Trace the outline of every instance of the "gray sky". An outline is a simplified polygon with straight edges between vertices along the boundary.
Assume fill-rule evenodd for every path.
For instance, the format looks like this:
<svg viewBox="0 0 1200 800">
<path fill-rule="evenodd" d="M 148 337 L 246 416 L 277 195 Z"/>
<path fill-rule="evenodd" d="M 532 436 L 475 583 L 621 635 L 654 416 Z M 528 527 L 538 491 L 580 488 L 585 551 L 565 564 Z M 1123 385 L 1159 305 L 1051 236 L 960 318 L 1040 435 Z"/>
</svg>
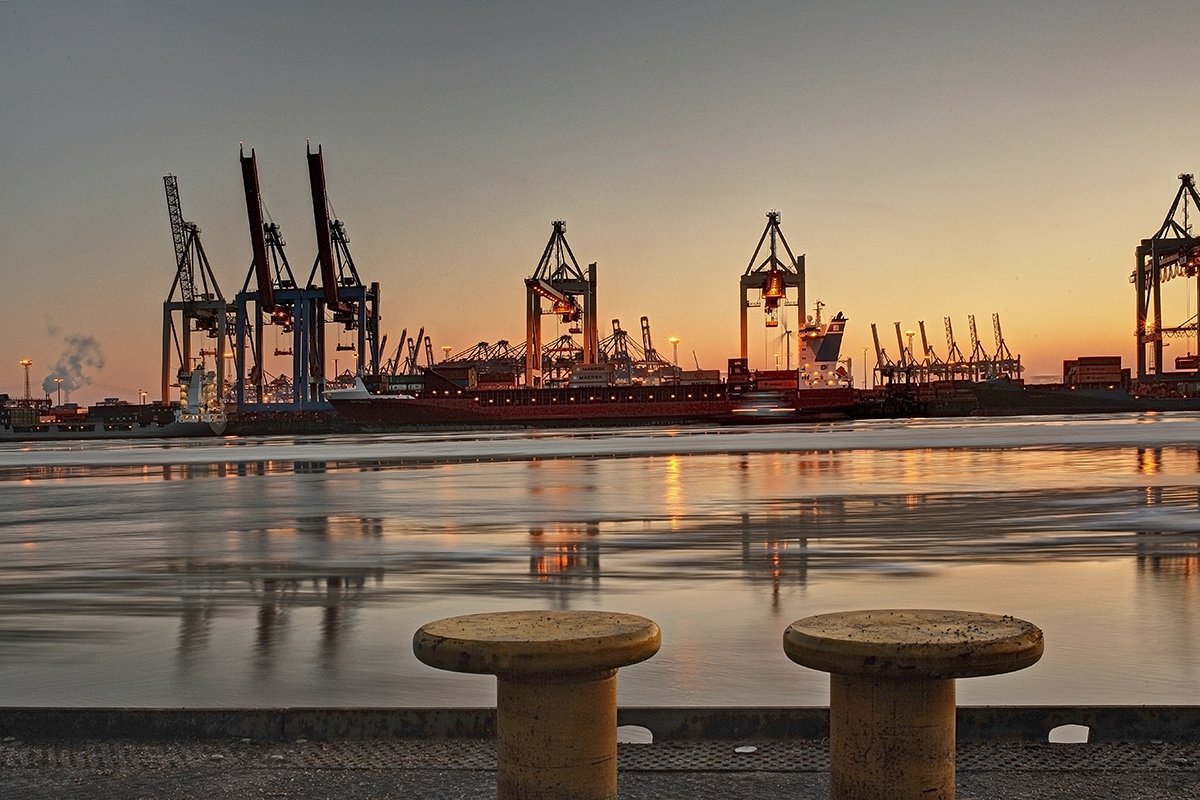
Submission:
<svg viewBox="0 0 1200 800">
<path fill-rule="evenodd" d="M 453 3 L 206 3 L 0 1 L 0 312 L 0 391 L 21 392 L 20 358 L 33 358 L 37 384 L 69 346 L 68 337 L 92 337 L 104 354 L 79 402 L 157 387 L 162 308 L 175 271 L 161 176 L 178 175 L 184 215 L 203 229 L 202 240 L 227 298 L 241 288 L 251 259 L 237 159 L 239 142 L 257 152 L 266 208 L 283 229 L 293 267 L 306 275 L 315 251 L 304 154 L 306 138 L 324 147 L 330 196 L 364 280 L 382 282 L 384 332 L 426 326 L 436 348 L 524 337 L 524 278 L 531 274 L 557 218 L 581 263 L 599 262 L 601 319 L 619 317 L 630 331 L 648 314 L 660 347 L 679 335 L 681 356 L 715 369 L 737 354 L 737 286 L 771 209 L 779 209 L 792 250 L 807 253 L 808 296 L 851 318 L 845 349 L 859 376 L 872 321 L 893 351 L 893 323 L 925 321 L 937 351 L 945 352 L 942 317 L 951 316 L 961 344 L 972 313 L 990 349 L 993 311 L 1001 314 L 1007 343 L 1038 374 L 1058 374 L 1062 359 L 1084 354 L 1132 354 L 1134 291 L 1127 281 L 1137 240 L 1155 232 L 1178 186 L 1176 174 L 1198 169 L 1189 105 L 1200 87 L 1193 56 L 1200 6 L 1186 0 L 1026 2 Z M 779 348 L 752 313 L 751 358 L 762 366 Z M 1179 323 L 1196 310 L 1181 287 L 1166 304 Z"/>
</svg>

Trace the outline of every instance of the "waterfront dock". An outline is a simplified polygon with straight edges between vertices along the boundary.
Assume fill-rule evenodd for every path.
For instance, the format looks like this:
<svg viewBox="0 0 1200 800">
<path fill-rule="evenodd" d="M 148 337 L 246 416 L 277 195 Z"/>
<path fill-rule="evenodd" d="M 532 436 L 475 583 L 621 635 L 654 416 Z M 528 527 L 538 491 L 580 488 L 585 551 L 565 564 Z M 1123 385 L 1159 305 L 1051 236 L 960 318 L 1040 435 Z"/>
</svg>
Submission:
<svg viewBox="0 0 1200 800">
<path fill-rule="evenodd" d="M 0 708 L 0 796 L 27 798 L 287 798 L 298 800 L 339 797 L 444 799 L 494 797 L 496 779 L 492 709 L 362 709 L 158 710 Z M 1200 798 L 1200 707 L 964 707 L 959 709 L 958 798 L 1132 798 L 1138 800 Z M 733 798 L 828 798 L 828 745 L 821 731 L 828 709 L 622 708 L 622 734 L 648 733 L 654 741 L 619 746 L 619 787 L 622 800 Z M 1088 742 L 1050 743 L 1042 731 L 1081 722 L 1089 728 Z"/>
</svg>

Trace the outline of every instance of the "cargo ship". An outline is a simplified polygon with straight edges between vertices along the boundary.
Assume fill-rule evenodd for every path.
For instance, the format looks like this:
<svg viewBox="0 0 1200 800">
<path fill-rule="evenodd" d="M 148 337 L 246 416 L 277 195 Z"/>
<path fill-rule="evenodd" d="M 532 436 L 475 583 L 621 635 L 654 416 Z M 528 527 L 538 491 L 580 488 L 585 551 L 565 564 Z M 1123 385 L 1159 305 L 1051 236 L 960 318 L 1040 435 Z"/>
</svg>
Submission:
<svg viewBox="0 0 1200 800">
<path fill-rule="evenodd" d="M 360 377 L 352 388 L 325 392 L 339 420 L 352 429 L 370 431 L 421 428 L 581 426 L 698 423 L 776 422 L 848 416 L 856 404 L 856 394 L 838 360 L 846 318 L 839 314 L 825 324 L 808 322 L 800 333 L 800 367 L 788 370 L 749 370 L 746 359 L 729 359 L 727 379 L 722 381 L 718 371 L 689 373 L 673 372 L 652 382 L 620 384 L 594 378 L 612 374 L 601 365 L 579 365 L 565 386 L 488 388 L 472 380 L 444 374 L 435 366 L 426 369 L 419 384 L 397 391 L 381 380 L 373 389 Z"/>
<path fill-rule="evenodd" d="M 973 384 L 971 388 L 978 401 L 977 414 L 991 416 L 1066 414 L 1096 414 L 1133 412 L 1200 411 L 1200 396 L 1191 396 L 1147 385 L 1128 389 L 1122 385 L 1102 386 L 1074 386 L 1067 384 L 1024 384 L 1019 381 L 1002 378 Z"/>
<path fill-rule="evenodd" d="M 1093 356 L 1064 361 L 1062 383 L 1027 384 L 1020 380 L 1000 378 L 975 383 L 970 386 L 978 402 L 976 414 L 992 416 L 1055 414 L 1090 414 L 1177 411 L 1200 411 L 1200 384 L 1194 381 L 1165 380 L 1140 383 L 1133 380 L 1129 369 L 1122 368 L 1120 356 Z"/>
<path fill-rule="evenodd" d="M 197 369 L 192 371 L 182 391 L 182 399 L 179 405 L 157 403 L 137 405 L 112 398 L 98 404 L 84 408 L 69 405 L 52 408 L 46 403 L 21 401 L 0 406 L 0 441 L 20 441 L 217 436 L 225 432 L 226 416 L 212 397 L 212 374 Z"/>
</svg>

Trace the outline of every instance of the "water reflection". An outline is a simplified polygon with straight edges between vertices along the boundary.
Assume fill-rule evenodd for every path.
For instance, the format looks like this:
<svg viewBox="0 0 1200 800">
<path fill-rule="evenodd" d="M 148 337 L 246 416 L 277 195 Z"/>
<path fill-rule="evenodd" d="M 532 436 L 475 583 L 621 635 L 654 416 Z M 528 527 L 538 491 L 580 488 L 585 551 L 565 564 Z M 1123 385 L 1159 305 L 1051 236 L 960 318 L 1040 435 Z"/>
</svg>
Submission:
<svg viewBox="0 0 1200 800">
<path fill-rule="evenodd" d="M 755 521 L 749 513 L 741 515 L 741 557 L 745 577 L 751 581 L 759 581 L 766 577 L 770 580 L 772 612 L 780 609 L 781 587 L 786 583 L 803 589 L 807 583 L 810 556 L 807 531 L 813 527 L 813 520 L 821 511 L 819 501 L 801 501 L 795 517 L 783 520 L 782 527 L 777 516 L 774 525 L 768 526 Z"/>
<path fill-rule="evenodd" d="M 206 649 L 212 644 L 214 622 L 223 614 L 228 615 L 248 606 L 256 608 L 253 642 L 253 664 L 260 677 L 267 677 L 276 665 L 278 647 L 290 635 L 292 610 L 311 608 L 321 609 L 318 632 L 299 632 L 305 638 L 316 638 L 319 662 L 326 671 L 333 671 L 341 655 L 339 643 L 354 626 L 354 611 L 364 602 L 369 585 L 383 586 L 386 572 L 383 568 L 350 568 L 336 572 L 316 571 L 299 564 L 276 563 L 235 567 L 227 565 L 191 561 L 168 565 L 168 572 L 173 575 L 180 600 L 180 624 L 176 652 L 178 665 L 185 670 L 195 667 Z"/>
<path fill-rule="evenodd" d="M 593 586 L 599 586 L 601 574 L 600 563 L 599 523 L 592 522 L 582 526 L 564 524 L 554 526 L 548 533 L 545 527 L 538 526 L 530 528 L 530 544 L 529 571 L 538 583 L 560 585 L 585 580 Z"/>
<path fill-rule="evenodd" d="M 1138 456 L 1138 471 L 1144 474 L 1151 475 L 1158 473 L 1162 467 L 1162 448 L 1138 448 L 1137 452 Z"/>
<path fill-rule="evenodd" d="M 1196 519 L 1189 531 L 1175 531 L 1158 527 L 1151 529 L 1142 529 L 1137 532 L 1136 563 L 1139 573 L 1162 579 L 1194 582 L 1200 574 L 1200 530 L 1200 519 Z M 1157 484 L 1147 485 L 1144 491 L 1144 504 L 1147 512 L 1140 516 L 1147 522 L 1169 519 L 1165 514 L 1172 507 L 1195 510 L 1200 508 L 1200 488 L 1167 487 Z M 1158 447 L 1138 450 L 1139 470 L 1153 475 L 1162 468 L 1162 451 Z"/>
<path fill-rule="evenodd" d="M 1150 702 L 1194 685 L 1200 649 L 1195 633 L 1200 611 L 1200 452 L 1193 446 L 936 447 L 944 436 L 994 435 L 995 425 L 965 421 L 961 433 L 925 429 L 926 440 L 909 449 L 818 448 L 826 432 L 768 452 L 656 453 L 575 453 L 598 440 L 526 437 L 442 440 L 455 454 L 416 458 L 408 449 L 437 450 L 425 441 L 378 439 L 393 455 L 370 456 L 371 440 L 214 448 L 221 457 L 174 464 L 114 464 L 126 451 L 100 451 L 91 465 L 6 464 L 0 472 L 0 691 L 9 703 L 158 704 L 486 704 L 410 662 L 409 638 L 418 625 L 438 617 L 499 608 L 601 607 L 643 613 L 661 623 L 666 644 L 657 659 L 622 680 L 642 703 L 771 703 L 798 678 L 778 652 L 779 626 L 793 618 L 834 608 L 935 603 L 1022 614 L 1043 624 L 1057 646 L 1039 668 L 1040 701 Z M 486 460 L 502 446 L 527 457 Z M 547 458 L 528 456 L 541 447 L 560 448 Z M 799 436 L 782 429 L 755 440 Z M 653 444 L 651 433 L 627 438 Z"/>
</svg>

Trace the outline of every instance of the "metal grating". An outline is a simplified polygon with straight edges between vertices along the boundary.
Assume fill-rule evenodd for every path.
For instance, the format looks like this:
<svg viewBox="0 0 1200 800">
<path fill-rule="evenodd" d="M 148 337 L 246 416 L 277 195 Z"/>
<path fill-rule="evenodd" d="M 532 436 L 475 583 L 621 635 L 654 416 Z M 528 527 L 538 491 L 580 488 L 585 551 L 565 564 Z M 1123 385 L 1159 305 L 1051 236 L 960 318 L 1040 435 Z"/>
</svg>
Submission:
<svg viewBox="0 0 1200 800">
<path fill-rule="evenodd" d="M 105 770 L 126 769 L 194 769 L 206 764 L 218 769 L 390 770 L 495 771 L 495 744 L 489 740 L 458 739 L 392 740 L 319 742 L 299 740 L 291 742 L 262 744 L 244 740 L 191 742 L 135 742 L 125 741 L 33 743 L 14 741 L 0 742 L 0 770 L 25 768 Z M 959 772 L 1077 772 L 1100 771 L 1118 773 L 1153 772 L 1200 772 L 1200 744 L 1102 742 L 1081 744 L 960 743 L 957 763 Z M 618 745 L 618 769 L 627 772 L 820 772 L 828 770 L 828 745 L 822 740 L 714 740 Z M 736 752 L 753 746 L 754 752 Z"/>
</svg>

